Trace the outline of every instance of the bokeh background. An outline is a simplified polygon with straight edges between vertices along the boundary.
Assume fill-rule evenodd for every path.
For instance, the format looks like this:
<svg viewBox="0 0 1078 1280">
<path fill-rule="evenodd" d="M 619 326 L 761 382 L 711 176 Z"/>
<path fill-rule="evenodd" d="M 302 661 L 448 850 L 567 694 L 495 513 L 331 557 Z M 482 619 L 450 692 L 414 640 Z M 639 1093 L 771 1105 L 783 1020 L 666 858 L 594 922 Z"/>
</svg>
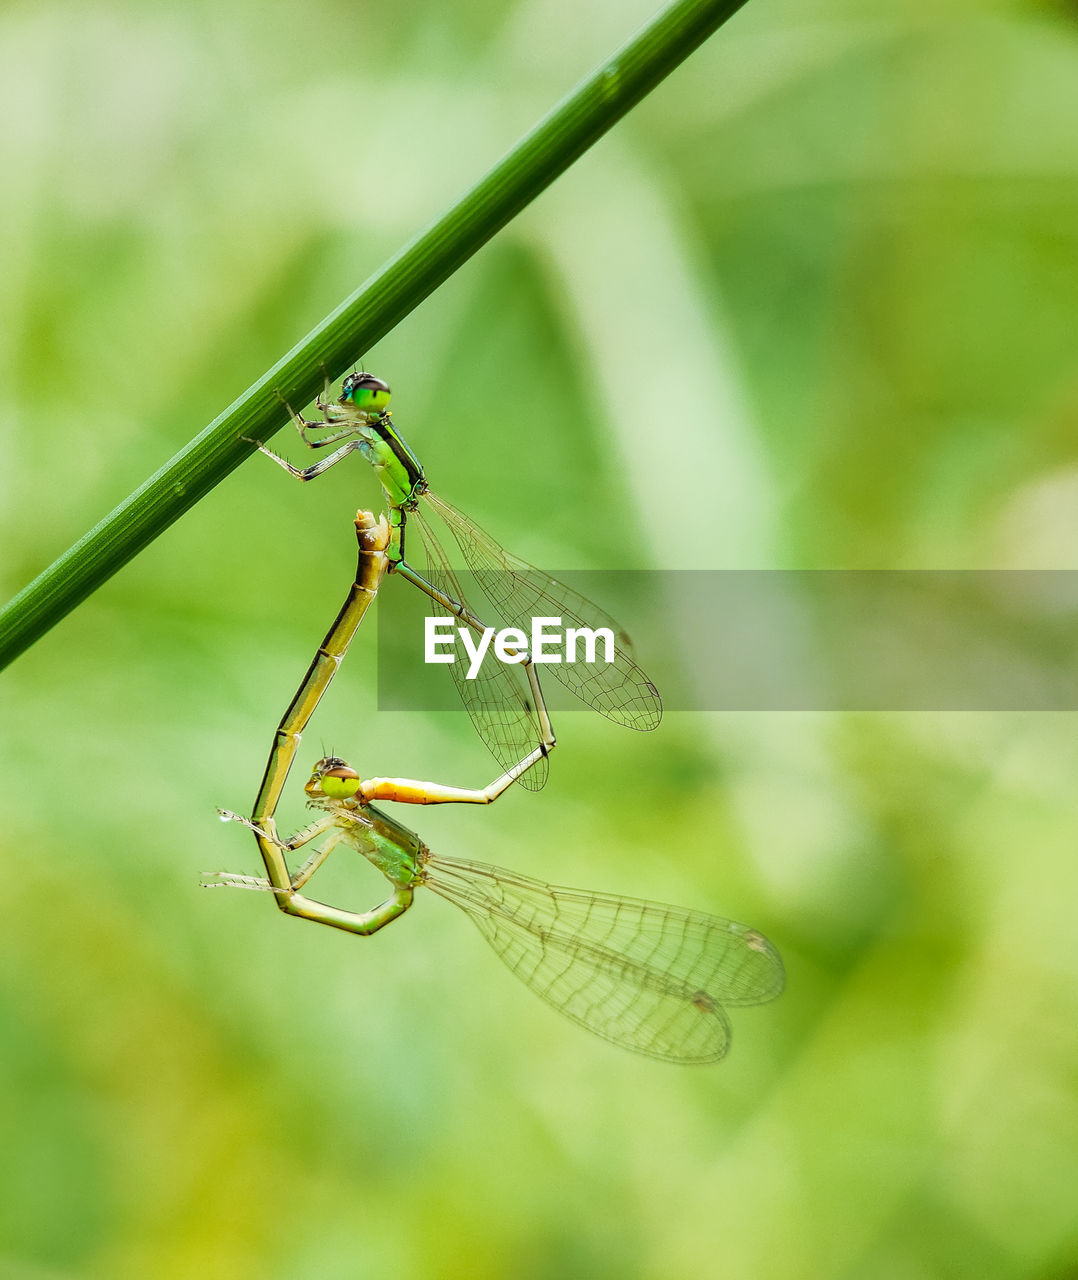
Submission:
<svg viewBox="0 0 1078 1280">
<path fill-rule="evenodd" d="M 1078 725 L 1073 714 L 675 714 L 644 738 L 585 713 L 563 716 L 550 786 L 483 811 L 423 812 L 414 821 L 433 847 L 562 881 L 697 905 L 756 925 L 780 945 L 789 971 L 782 1001 L 736 1014 L 733 1051 L 720 1067 L 677 1070 L 620 1052 L 561 1019 L 512 979 L 464 918 L 433 897 L 371 941 L 286 920 L 258 895 L 201 892 L 203 869 L 256 870 L 253 840 L 216 822 L 214 805 L 249 806 L 278 717 L 351 578 L 351 511 L 378 501 L 374 480 L 359 463 L 302 488 L 254 457 L 0 679 L 4 907 L 0 959 L 0 1275 L 22 1278 L 642 1277 L 1067 1277 L 1078 1269 L 1078 987 L 1075 922 Z M 368 356 L 394 387 L 397 420 L 441 490 L 526 558 L 550 568 L 1074 568 L 1078 553 L 1078 11 L 1071 2 L 756 0 L 514 224 Z M 10 596 L 173 453 L 650 14 L 649 0 L 255 5 L 239 1 L 83 4 L 37 0 L 0 11 L 0 540 L 0 589 Z M 378 713 L 371 632 L 366 633 L 307 735 L 300 772 L 326 745 L 370 772 L 482 783 L 492 766 L 461 714 Z M 322 892 L 361 909 L 380 898 L 378 877 L 339 854 Z M 669 646 L 707 645 L 668 619 Z M 297 777 L 284 818 L 300 821 Z"/>
</svg>

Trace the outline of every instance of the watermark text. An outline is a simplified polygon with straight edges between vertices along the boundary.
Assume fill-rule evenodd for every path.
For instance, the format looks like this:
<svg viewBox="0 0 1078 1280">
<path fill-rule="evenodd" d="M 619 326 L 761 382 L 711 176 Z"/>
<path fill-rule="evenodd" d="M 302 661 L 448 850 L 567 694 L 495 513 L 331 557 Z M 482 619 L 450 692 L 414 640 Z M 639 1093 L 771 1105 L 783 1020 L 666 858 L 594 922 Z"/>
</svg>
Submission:
<svg viewBox="0 0 1078 1280">
<path fill-rule="evenodd" d="M 535 664 L 552 664 L 584 662 L 590 664 L 614 662 L 615 640 L 611 628 L 566 628 L 562 633 L 562 617 L 533 617 L 530 636 L 520 628 L 484 629 L 478 636 L 467 626 L 455 626 L 455 619 L 427 616 L 424 621 L 424 661 L 429 664 L 452 664 L 457 660 L 456 645 L 458 637 L 468 657 L 467 680 L 475 679 L 489 650 L 493 647 L 494 656 L 504 664 L 520 664 L 530 657 Z M 602 657 L 598 656 L 602 642 Z"/>
</svg>

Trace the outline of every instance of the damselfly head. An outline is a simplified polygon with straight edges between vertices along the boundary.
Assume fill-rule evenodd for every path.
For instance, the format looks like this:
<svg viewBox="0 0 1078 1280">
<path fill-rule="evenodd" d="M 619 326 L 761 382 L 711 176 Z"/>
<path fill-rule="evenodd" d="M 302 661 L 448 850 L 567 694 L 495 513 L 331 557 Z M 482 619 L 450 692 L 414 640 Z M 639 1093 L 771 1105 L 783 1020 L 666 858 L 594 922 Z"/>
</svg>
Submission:
<svg viewBox="0 0 1078 1280">
<path fill-rule="evenodd" d="M 339 800 L 353 797 L 359 789 L 361 779 L 357 772 L 342 759 L 335 757 L 327 757 L 317 762 L 305 787 L 305 794 L 312 800 Z"/>
<path fill-rule="evenodd" d="M 349 375 L 343 380 L 339 404 L 352 404 L 364 413 L 374 417 L 383 413 L 388 405 L 391 393 L 387 383 L 371 374 L 360 370 Z"/>
</svg>

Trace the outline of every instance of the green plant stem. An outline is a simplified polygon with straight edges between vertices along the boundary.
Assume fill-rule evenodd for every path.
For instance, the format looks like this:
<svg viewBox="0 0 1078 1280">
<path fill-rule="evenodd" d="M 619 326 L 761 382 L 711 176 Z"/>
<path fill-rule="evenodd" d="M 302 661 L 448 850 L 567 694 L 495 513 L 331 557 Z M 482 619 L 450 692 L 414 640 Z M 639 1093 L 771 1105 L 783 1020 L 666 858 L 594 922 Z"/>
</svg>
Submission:
<svg viewBox="0 0 1078 1280">
<path fill-rule="evenodd" d="M 254 450 L 242 437 L 265 440 L 287 421 L 281 398 L 299 406 L 309 402 L 327 374 L 335 378 L 362 351 L 377 342 L 555 179 L 744 4 L 746 0 L 675 0 L 564 99 L 455 205 L 397 253 L 183 449 L 15 597 L 0 614 L 0 669 L 7 665 L 177 519 Z"/>
</svg>

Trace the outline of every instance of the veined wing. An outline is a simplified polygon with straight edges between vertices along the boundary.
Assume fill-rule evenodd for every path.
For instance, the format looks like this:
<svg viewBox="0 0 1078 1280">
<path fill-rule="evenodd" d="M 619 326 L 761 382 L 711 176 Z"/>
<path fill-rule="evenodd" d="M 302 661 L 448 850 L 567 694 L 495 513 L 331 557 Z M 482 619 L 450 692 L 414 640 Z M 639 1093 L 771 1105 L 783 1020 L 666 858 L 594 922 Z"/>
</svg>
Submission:
<svg viewBox="0 0 1078 1280">
<path fill-rule="evenodd" d="M 456 661 L 448 665 L 459 694 L 477 732 L 501 767 L 507 771 L 533 751 L 542 739 L 537 720 L 518 683 L 518 672 L 502 663 L 489 651 L 475 678 L 468 681 L 463 663 Z M 428 522 L 418 518 L 418 511 L 412 521 L 418 526 L 425 547 L 429 578 L 433 586 L 455 600 L 464 602 L 459 581 Z M 548 759 L 544 756 L 516 780 L 520 786 L 537 792 L 545 786 L 549 771 Z M 432 599 L 431 606 L 448 618 L 454 615 Z"/>
<path fill-rule="evenodd" d="M 433 891 L 464 909 L 509 968 L 544 1000 L 587 1029 L 627 1049 L 659 1059 L 684 1064 L 713 1062 L 723 1057 L 729 1047 L 730 1030 L 723 1006 L 756 1004 L 775 998 L 784 987 L 784 969 L 776 948 L 757 930 L 709 914 L 647 901 L 556 886 L 485 864 L 430 855 L 423 867 L 424 881 Z"/>
<path fill-rule="evenodd" d="M 449 528 L 468 566 L 505 621 L 529 634 L 533 616 L 560 616 L 566 626 L 585 628 L 609 627 L 615 634 L 615 657 L 612 663 L 561 662 L 545 668 L 581 699 L 612 721 L 639 730 L 653 730 L 660 722 L 663 707 L 658 691 L 634 660 L 621 630 L 606 613 L 578 592 L 510 553 L 454 507 L 428 491 L 423 496 Z"/>
</svg>

